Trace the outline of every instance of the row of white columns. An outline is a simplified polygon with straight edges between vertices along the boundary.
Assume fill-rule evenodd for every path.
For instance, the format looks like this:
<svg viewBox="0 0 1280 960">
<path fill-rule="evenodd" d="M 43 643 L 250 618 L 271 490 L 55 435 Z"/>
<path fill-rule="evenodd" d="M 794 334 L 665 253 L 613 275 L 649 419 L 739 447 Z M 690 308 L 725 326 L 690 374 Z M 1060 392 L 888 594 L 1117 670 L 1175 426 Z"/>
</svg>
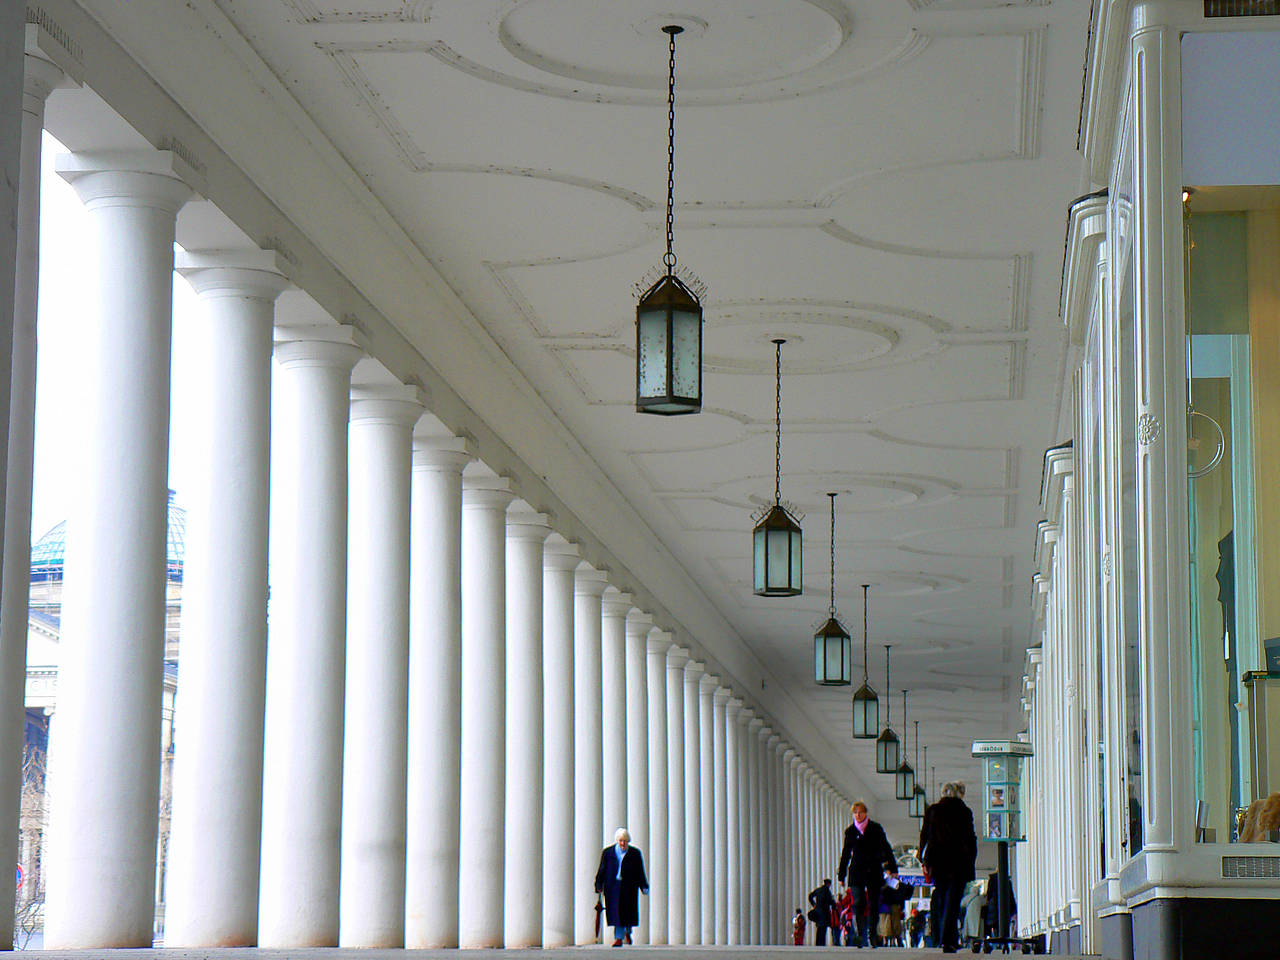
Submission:
<svg viewBox="0 0 1280 960">
<path fill-rule="evenodd" d="M 553 946 L 594 941 L 595 863 L 617 826 L 627 826 L 648 859 L 651 889 L 637 939 L 657 943 L 776 943 L 830 850 L 846 802 L 770 726 L 562 538 L 502 479 L 476 467 L 460 438 L 414 437 L 424 407 L 410 387 L 352 385 L 352 369 L 364 354 L 348 326 L 275 327 L 273 302 L 288 284 L 268 251 L 188 251 L 174 264 L 175 215 L 192 193 L 179 160 L 162 153 L 80 153 L 58 161 L 86 204 L 99 251 L 88 346 L 82 490 L 69 521 L 56 736 L 51 742 L 46 944 L 54 949 L 150 945 L 152 941 L 157 829 L 172 276 L 176 266 L 200 296 L 204 317 L 203 421 L 189 427 L 206 440 L 188 515 L 175 771 L 164 940 L 169 946 Z M 20 698 L 26 614 L 17 627 L 5 619 L 3 683 Z M 5 508 L 29 544 L 31 436 L 18 431 L 17 471 L 26 470 L 26 500 Z M 25 584 L 29 559 L 6 538 L 4 582 Z M 21 751 L 21 727 L 10 723 L 2 736 L 7 777 Z M 22 348 L 25 369 L 23 410 L 33 409 L 34 349 Z M 39 63 L 31 72 L 45 93 L 57 79 Z M 21 186 L 26 199 L 38 191 L 37 161 Z"/>
</svg>

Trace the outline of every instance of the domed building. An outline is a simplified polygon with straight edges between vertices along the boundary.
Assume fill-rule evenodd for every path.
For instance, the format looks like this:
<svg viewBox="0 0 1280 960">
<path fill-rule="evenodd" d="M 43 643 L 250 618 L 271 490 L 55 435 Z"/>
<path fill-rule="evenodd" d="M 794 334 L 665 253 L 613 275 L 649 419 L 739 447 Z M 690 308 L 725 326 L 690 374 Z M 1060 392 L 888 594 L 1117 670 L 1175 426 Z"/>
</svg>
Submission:
<svg viewBox="0 0 1280 960">
<path fill-rule="evenodd" d="M 56 731 L 57 679 L 61 653 L 61 611 L 67 540 L 67 521 L 54 524 L 31 548 L 27 649 L 27 670 L 25 690 L 26 730 L 24 749 L 24 781 L 20 827 L 20 866 L 23 876 L 18 895 L 20 913 L 25 904 L 37 929 L 45 891 L 40 866 L 41 841 L 45 824 L 44 799 L 46 759 L 51 732 Z M 177 668 L 186 520 L 186 511 L 175 504 L 173 492 L 169 493 L 166 562 L 165 655 L 162 703 L 163 714 L 160 849 L 162 858 L 168 834 L 168 795 L 173 752 L 173 708 L 177 682 Z"/>
</svg>

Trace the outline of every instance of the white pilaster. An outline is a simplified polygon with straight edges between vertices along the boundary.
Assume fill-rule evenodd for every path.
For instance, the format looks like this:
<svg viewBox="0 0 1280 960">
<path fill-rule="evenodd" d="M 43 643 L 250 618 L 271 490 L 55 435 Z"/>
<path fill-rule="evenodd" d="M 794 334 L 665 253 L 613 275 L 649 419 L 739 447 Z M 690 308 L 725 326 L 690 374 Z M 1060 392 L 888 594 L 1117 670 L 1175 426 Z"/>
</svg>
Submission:
<svg viewBox="0 0 1280 960">
<path fill-rule="evenodd" d="M 700 786 L 701 886 L 701 944 L 713 946 L 716 942 L 717 875 L 715 784 L 715 692 L 719 685 L 719 678 L 708 674 L 701 677 L 699 711 L 700 755 L 699 782 Z"/>
<path fill-rule="evenodd" d="M 342 761 L 346 623 L 348 433 L 350 372 L 360 354 L 347 327 L 319 326 L 277 331 L 276 358 L 277 423 L 272 436 L 279 453 L 273 488 L 288 494 L 277 499 L 272 560 L 265 732 L 259 945 L 265 947 L 336 946 L 338 938 Z"/>
<path fill-rule="evenodd" d="M 750 819 L 748 829 L 748 845 L 750 860 L 748 891 L 746 906 L 750 928 L 749 943 L 757 945 L 765 943 L 766 918 L 763 914 L 767 907 L 767 879 L 762 860 L 761 851 L 767 829 L 767 798 L 760 775 L 761 765 L 762 740 L 765 728 L 762 719 L 753 716 L 748 723 L 748 808 Z"/>
<path fill-rule="evenodd" d="M 461 472 L 471 458 L 461 438 L 415 439 L 411 482 L 409 682 L 406 859 L 405 946 L 414 949 L 458 946 L 461 712 Z"/>
<path fill-rule="evenodd" d="M 627 616 L 625 629 L 626 741 L 622 762 L 626 769 L 626 824 L 634 842 L 645 854 L 647 871 L 653 873 L 655 852 L 650 842 L 649 815 L 649 756 L 647 656 L 647 637 L 653 626 L 651 615 L 634 609 Z M 640 926 L 631 934 L 636 944 L 648 944 L 651 931 L 649 898 L 642 896 L 639 903 Z M 661 854 L 657 853 L 657 861 L 661 863 Z"/>
<path fill-rule="evenodd" d="M 669 940 L 669 892 L 661 888 L 660 881 L 668 875 L 668 840 L 670 829 L 668 814 L 668 715 L 666 707 L 667 669 L 667 651 L 673 641 L 670 633 L 654 629 L 646 637 L 647 669 L 646 673 L 648 758 L 648 844 L 646 855 L 651 887 L 648 943 L 665 946 Z"/>
<path fill-rule="evenodd" d="M 410 591 L 410 535 L 412 427 L 424 411 L 415 387 L 359 387 L 352 391 L 349 436 L 349 526 L 347 668 L 342 804 L 340 915 L 340 946 L 390 949 L 405 946 L 407 807 L 407 747 Z"/>
<path fill-rule="evenodd" d="M 728 802 L 729 781 L 726 744 L 726 708 L 733 692 L 727 687 L 719 687 L 714 691 L 713 708 L 713 791 L 715 814 L 715 943 L 722 946 L 731 943 L 729 936 L 730 890 L 732 883 L 729 864 L 730 844 Z"/>
<path fill-rule="evenodd" d="M 158 573 L 165 568 L 173 247 L 176 212 L 191 194 L 168 153 L 153 152 L 137 155 L 59 157 L 59 172 L 71 181 L 86 206 L 97 249 L 97 270 L 85 299 L 96 308 L 84 331 L 89 381 L 78 386 L 85 418 L 78 434 L 83 450 L 68 526 L 59 683 L 59 736 L 51 764 L 59 788 L 54 797 L 47 860 L 46 945 L 59 949 L 151 945 L 157 840 L 165 579 Z"/>
<path fill-rule="evenodd" d="M 17 188 L 16 254 L 14 263 L 12 364 L 8 410 L 7 477 L 4 488 L 3 545 L 3 575 L 0 579 L 0 789 L 0 864 L 18 861 L 19 809 L 25 729 L 24 691 L 27 643 L 36 380 L 36 332 L 39 267 L 39 232 L 42 130 L 46 97 L 64 78 L 63 70 L 31 48 L 29 41 L 23 68 L 23 102 Z M 12 949 L 14 889 L 6 883 L 0 893 L 0 950 Z"/>
<path fill-rule="evenodd" d="M 685 849 L 686 903 L 685 907 L 686 929 L 685 942 L 690 945 L 702 944 L 702 858 L 701 827 L 702 822 L 701 739 L 701 684 L 705 669 L 704 665 L 690 660 L 684 668 L 684 715 L 685 725 L 684 748 L 685 768 L 684 826 L 686 842 Z"/>
<path fill-rule="evenodd" d="M 574 780 L 575 802 L 574 867 L 575 943 L 585 945 L 595 942 L 594 879 L 604 841 L 603 810 L 602 713 L 602 595 L 607 586 L 607 574 L 584 563 L 576 567 L 574 611 Z"/>
<path fill-rule="evenodd" d="M 686 886 L 687 878 L 685 866 L 686 824 L 685 797 L 685 731 L 684 670 L 689 658 L 688 649 L 672 645 L 667 652 L 665 665 L 666 687 L 667 758 L 668 766 L 666 803 L 668 828 L 667 847 L 668 944 L 686 944 Z"/>
<path fill-rule="evenodd" d="M 464 477 L 462 519 L 462 586 L 461 731 L 459 917 L 460 947 L 502 947 L 505 912 L 495 906 L 504 903 L 504 874 L 508 837 L 505 825 L 505 633 L 505 540 L 507 508 L 514 498 L 507 478 L 477 476 Z"/>
<path fill-rule="evenodd" d="M 198 332 L 204 364 L 199 420 L 187 426 L 193 435 L 206 438 L 187 515 L 180 659 L 181 689 L 175 707 L 176 738 L 183 748 L 175 757 L 165 916 L 165 943 L 171 946 L 255 945 L 258 935 L 258 864 L 260 860 L 267 632 L 267 581 L 271 366 L 274 301 L 286 284 L 271 253 L 186 252 L 176 266 L 200 297 L 203 316 Z"/>
<path fill-rule="evenodd" d="M 553 535 L 544 545 L 543 570 L 544 786 L 543 811 L 543 896 L 542 945 L 550 949 L 574 944 L 574 775 L 574 711 L 575 707 L 574 670 L 575 570 L 581 561 L 579 547 Z"/>
<path fill-rule="evenodd" d="M 508 511 L 506 534 L 506 629 L 507 679 L 506 702 L 506 812 L 503 842 L 518 837 L 521 856 L 505 855 L 504 934 L 505 946 L 512 949 L 542 946 L 542 885 L 533 867 L 543 862 L 543 546 L 551 531 L 545 514 L 522 510 Z"/>
<path fill-rule="evenodd" d="M 741 832 L 741 764 L 739 732 L 739 718 L 744 703 L 739 699 L 730 698 L 725 707 L 725 778 L 727 897 L 727 944 L 744 944 L 741 923 L 741 886 L 743 871 L 743 848 Z"/>
<path fill-rule="evenodd" d="M 603 593 L 601 638 L 602 660 L 602 797 L 603 835 L 600 839 L 602 846 L 612 841 L 615 830 L 627 825 L 627 770 L 626 619 L 633 605 L 631 596 L 611 586 Z"/>
</svg>

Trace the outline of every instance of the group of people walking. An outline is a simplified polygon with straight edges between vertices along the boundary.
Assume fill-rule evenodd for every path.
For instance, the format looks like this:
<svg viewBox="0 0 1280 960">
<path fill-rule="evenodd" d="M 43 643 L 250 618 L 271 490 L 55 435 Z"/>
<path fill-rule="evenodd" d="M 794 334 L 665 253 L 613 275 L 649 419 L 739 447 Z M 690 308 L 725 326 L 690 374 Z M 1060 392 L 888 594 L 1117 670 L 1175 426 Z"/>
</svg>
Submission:
<svg viewBox="0 0 1280 960">
<path fill-rule="evenodd" d="M 859 800 L 852 807 L 853 820 L 846 830 L 837 873 L 841 893 L 837 897 L 828 878 L 810 893 L 808 918 L 815 926 L 815 945 L 825 946 L 830 935 L 832 945 L 878 947 L 888 940 L 905 944 L 908 935 L 918 943 L 920 920 L 915 931 L 904 931 L 899 910 L 896 924 L 878 930 L 882 897 L 890 897 L 901 906 L 912 890 L 900 882 L 897 862 L 882 826 L 870 819 L 867 804 Z M 919 839 L 919 857 L 926 881 L 933 888 L 928 915 L 932 942 L 940 946 L 943 953 L 957 953 L 960 941 L 961 901 L 975 874 L 977 841 L 972 812 L 963 801 L 965 786 L 960 781 L 944 784 L 941 798 L 925 811 Z M 805 916 L 798 907 L 792 924 L 796 945 L 804 944 Z"/>
<path fill-rule="evenodd" d="M 841 893 L 837 898 L 829 878 L 809 893 L 809 917 L 815 925 L 815 945 L 825 946 L 830 932 L 833 945 L 880 947 L 884 939 L 877 930 L 883 889 L 901 892 L 897 861 L 883 827 L 870 818 L 867 803 L 858 800 L 851 806 L 852 820 L 845 832 L 837 873 Z M 919 840 L 919 856 L 926 882 L 933 885 L 929 914 L 933 942 L 945 953 L 958 952 L 963 897 L 975 874 L 977 843 L 972 812 L 964 802 L 965 784 L 953 781 L 943 786 L 941 798 L 925 810 Z M 639 894 L 649 892 L 642 851 L 631 845 L 628 830 L 619 828 L 613 845 L 603 849 L 594 885 L 608 924 L 614 928 L 614 948 L 630 944 L 632 929 L 639 924 Z M 804 943 L 805 916 L 798 907 L 793 922 L 796 945 Z"/>
</svg>

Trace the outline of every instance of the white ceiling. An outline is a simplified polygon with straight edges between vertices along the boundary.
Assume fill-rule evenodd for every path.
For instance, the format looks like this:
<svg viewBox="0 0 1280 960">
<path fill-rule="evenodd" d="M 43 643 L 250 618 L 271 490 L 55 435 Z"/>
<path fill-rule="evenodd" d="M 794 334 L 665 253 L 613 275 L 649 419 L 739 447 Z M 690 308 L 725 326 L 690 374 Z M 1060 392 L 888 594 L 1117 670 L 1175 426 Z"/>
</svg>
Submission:
<svg viewBox="0 0 1280 960">
<path fill-rule="evenodd" d="M 849 741 L 849 690 L 813 686 L 810 635 L 827 608 L 827 490 L 838 490 L 837 605 L 860 635 L 861 582 L 872 583 L 872 682 L 883 688 L 883 642 L 894 643 L 894 690 L 906 686 L 939 777 L 974 776 L 969 740 L 1014 732 L 1030 615 L 1031 554 L 1043 449 L 1056 443 L 1066 346 L 1057 300 L 1067 204 L 1087 187 L 1075 145 L 1089 4 L 1059 0 L 196 0 L 186 5 L 85 0 L 87 7 L 373 304 L 640 583 L 677 629 L 708 645 L 749 696 L 780 715 L 797 708 L 824 735 L 799 737 L 846 785 L 862 783 L 896 821 L 889 779 L 874 776 L 872 744 Z M 634 285 L 660 263 L 665 192 L 666 36 L 657 29 L 674 18 L 690 27 L 677 41 L 676 253 L 708 285 L 704 409 L 698 417 L 650 418 L 633 412 Z M 773 496 L 773 337 L 783 337 L 783 495 L 807 513 L 804 597 L 763 601 L 750 593 L 749 514 Z M 535 428 L 529 386 L 552 412 L 557 447 Z M 442 313 L 458 313 L 479 349 L 450 335 Z M 208 31 L 174 44 L 196 15 Z M 379 231 L 393 258 L 363 238 Z M 291 117 L 274 131 L 257 117 Z M 450 309 L 415 297 L 420 286 Z"/>
</svg>

